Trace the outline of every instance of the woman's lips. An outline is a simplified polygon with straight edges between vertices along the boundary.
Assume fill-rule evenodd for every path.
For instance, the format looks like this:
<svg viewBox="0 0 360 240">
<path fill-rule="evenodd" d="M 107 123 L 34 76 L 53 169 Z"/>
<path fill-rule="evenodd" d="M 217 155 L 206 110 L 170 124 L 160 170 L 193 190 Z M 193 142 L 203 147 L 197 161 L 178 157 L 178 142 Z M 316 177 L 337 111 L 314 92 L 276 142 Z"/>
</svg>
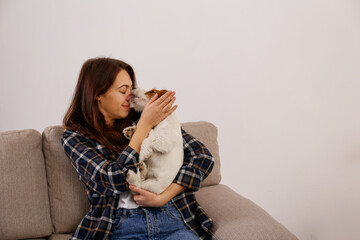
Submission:
<svg viewBox="0 0 360 240">
<path fill-rule="evenodd" d="M 130 110 L 130 105 L 122 105 L 125 109 Z"/>
</svg>

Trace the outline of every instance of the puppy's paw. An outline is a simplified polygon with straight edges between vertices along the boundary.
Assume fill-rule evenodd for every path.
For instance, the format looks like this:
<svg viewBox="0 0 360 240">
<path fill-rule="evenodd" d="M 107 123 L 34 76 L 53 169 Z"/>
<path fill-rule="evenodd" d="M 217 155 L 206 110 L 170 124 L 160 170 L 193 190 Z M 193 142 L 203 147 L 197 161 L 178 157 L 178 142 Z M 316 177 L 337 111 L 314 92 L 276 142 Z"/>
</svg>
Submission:
<svg viewBox="0 0 360 240">
<path fill-rule="evenodd" d="M 144 162 L 140 162 L 138 166 L 138 170 L 140 173 L 140 177 L 143 182 L 146 178 L 147 174 L 147 167 L 145 163 Z"/>
<path fill-rule="evenodd" d="M 132 126 L 131 126 L 124 128 L 123 133 L 126 138 L 130 140 L 134 133 L 136 129 L 136 126 L 134 125 Z"/>
<path fill-rule="evenodd" d="M 130 170 L 129 170 L 127 174 L 126 180 L 129 184 L 133 185 L 137 185 L 138 181 L 138 177 L 136 173 L 134 171 Z"/>
</svg>

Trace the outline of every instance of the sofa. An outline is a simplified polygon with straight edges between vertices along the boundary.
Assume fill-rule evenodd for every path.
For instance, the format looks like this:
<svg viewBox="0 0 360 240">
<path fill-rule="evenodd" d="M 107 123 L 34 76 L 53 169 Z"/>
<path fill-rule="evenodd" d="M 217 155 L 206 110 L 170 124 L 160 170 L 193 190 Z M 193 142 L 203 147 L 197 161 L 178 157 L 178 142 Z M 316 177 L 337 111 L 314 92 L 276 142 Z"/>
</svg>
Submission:
<svg viewBox="0 0 360 240">
<path fill-rule="evenodd" d="M 61 145 L 60 138 L 64 128 L 60 126 L 52 126 L 46 128 L 42 134 L 35 130 L 22 130 L 8 131 L 0 133 L 0 204 L 1 208 L 0 215 L 0 239 L 42 239 L 59 240 L 68 239 L 83 217 L 89 211 L 89 205 L 84 185 L 79 180 L 76 172 L 65 155 Z M 215 164 L 212 172 L 195 195 L 200 204 L 214 221 L 213 232 L 213 239 L 262 240 L 296 240 L 295 236 L 266 212 L 251 201 L 243 197 L 227 186 L 219 183 L 221 179 L 220 168 L 220 160 L 217 139 L 217 128 L 209 122 L 190 122 L 181 124 L 183 128 L 206 145 L 215 158 Z"/>
</svg>

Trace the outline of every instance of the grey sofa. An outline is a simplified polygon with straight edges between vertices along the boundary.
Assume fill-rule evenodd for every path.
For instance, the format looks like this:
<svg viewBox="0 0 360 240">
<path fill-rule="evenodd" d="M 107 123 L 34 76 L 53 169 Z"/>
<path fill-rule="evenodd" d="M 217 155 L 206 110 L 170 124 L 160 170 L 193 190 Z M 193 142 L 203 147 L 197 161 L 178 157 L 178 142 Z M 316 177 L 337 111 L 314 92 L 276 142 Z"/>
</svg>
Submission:
<svg viewBox="0 0 360 240">
<path fill-rule="evenodd" d="M 68 239 L 88 210 L 89 206 L 84 186 L 78 179 L 77 174 L 66 157 L 61 146 L 60 137 L 64 129 L 60 126 L 47 127 L 42 134 L 34 130 L 23 130 L 0 132 L 0 239 L 31 239 L 36 238 L 57 240 Z M 212 230 L 214 234 L 213 239 L 266 240 L 292 240 L 297 238 L 262 209 L 249 200 L 241 196 L 225 185 L 220 184 L 221 177 L 220 172 L 220 162 L 217 139 L 217 129 L 213 124 L 206 122 L 190 122 L 183 124 L 183 128 L 205 144 L 215 157 L 215 167 L 196 195 L 199 202 L 213 220 L 215 224 Z"/>
</svg>

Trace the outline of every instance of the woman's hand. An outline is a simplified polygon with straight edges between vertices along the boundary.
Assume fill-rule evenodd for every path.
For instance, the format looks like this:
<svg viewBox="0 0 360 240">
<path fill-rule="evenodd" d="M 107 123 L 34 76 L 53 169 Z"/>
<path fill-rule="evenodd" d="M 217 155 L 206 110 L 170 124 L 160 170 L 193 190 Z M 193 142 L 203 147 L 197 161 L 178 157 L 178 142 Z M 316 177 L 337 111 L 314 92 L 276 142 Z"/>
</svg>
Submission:
<svg viewBox="0 0 360 240">
<path fill-rule="evenodd" d="M 148 207 L 159 207 L 163 206 L 166 202 L 163 202 L 163 201 L 160 196 L 160 193 L 159 195 L 152 192 L 148 191 L 144 189 L 139 188 L 135 187 L 137 186 L 131 185 L 128 187 L 134 192 L 138 194 L 134 195 L 134 200 L 139 206 Z"/>
<path fill-rule="evenodd" d="M 154 127 L 176 110 L 177 106 L 172 107 L 173 104 L 176 98 L 174 96 L 176 92 L 169 91 L 163 95 L 157 100 L 157 94 L 149 100 L 142 113 L 139 121 L 137 125 L 136 130 L 131 139 L 128 145 L 133 148 L 137 152 L 139 153 L 142 142 L 148 135 L 151 129 Z"/>
<path fill-rule="evenodd" d="M 176 110 L 177 106 L 171 107 L 174 103 L 176 98 L 174 97 L 175 93 L 175 92 L 171 91 L 169 91 L 157 99 L 158 95 L 157 94 L 149 100 L 142 113 L 138 124 L 138 127 L 144 126 L 150 129 L 151 129 L 157 125 L 162 121 L 168 116 Z"/>
<path fill-rule="evenodd" d="M 134 192 L 138 194 L 134 196 L 134 201 L 139 205 L 145 207 L 160 207 L 164 205 L 180 193 L 186 188 L 182 186 L 175 183 L 172 183 L 166 190 L 160 194 L 156 194 L 151 192 L 144 189 L 138 188 L 134 185 L 130 185 L 129 188 Z"/>
</svg>

